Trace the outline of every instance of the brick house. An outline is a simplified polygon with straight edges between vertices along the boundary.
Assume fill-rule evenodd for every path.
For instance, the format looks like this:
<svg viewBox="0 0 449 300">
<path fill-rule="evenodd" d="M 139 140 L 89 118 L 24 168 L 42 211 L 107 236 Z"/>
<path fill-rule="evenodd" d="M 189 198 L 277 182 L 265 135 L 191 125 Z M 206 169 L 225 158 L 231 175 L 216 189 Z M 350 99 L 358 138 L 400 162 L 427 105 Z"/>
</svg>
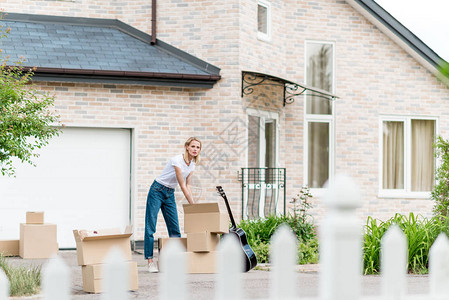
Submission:
<svg viewBox="0 0 449 300">
<path fill-rule="evenodd" d="M 46 162 L 43 153 L 37 169 L 25 170 L 14 179 L 1 178 L 0 198 L 9 197 L 15 201 L 0 210 L 12 224 L 18 223 L 26 210 L 45 210 L 49 220 L 61 222 L 60 247 L 73 247 L 72 236 L 64 237 L 64 232 L 79 227 L 135 225 L 135 242 L 143 239 L 146 196 L 150 184 L 163 168 L 168 158 L 183 151 L 183 142 L 190 136 L 198 136 L 203 142 L 202 161 L 194 175 L 195 197 L 200 201 L 223 201 L 215 194 L 215 185 L 223 185 L 236 217 L 255 218 L 272 213 L 289 212 L 289 202 L 305 183 L 313 189 L 312 213 L 318 223 L 324 211 L 320 198 L 325 181 L 338 173 L 346 173 L 355 179 L 362 191 L 364 205 L 359 211 L 361 219 L 370 215 L 384 219 L 397 213 L 417 212 L 429 217 L 433 203 L 429 198 L 435 165 L 431 141 L 436 135 L 449 136 L 449 124 L 447 120 L 449 92 L 444 79 L 439 79 L 437 69 L 440 57 L 372 0 L 281 1 L 277 0 L 224 1 L 220 2 L 177 0 L 159 1 L 155 12 L 150 1 L 133 1 L 125 5 L 119 1 L 53 0 L 10 0 L 0 7 L 10 14 L 4 20 L 12 29 L 10 37 L 1 41 L 2 47 L 16 55 L 28 54 L 27 61 L 37 67 L 34 85 L 56 96 L 56 109 L 64 126 L 64 132 L 49 148 Z M 54 49 L 55 40 L 47 38 L 52 32 L 63 50 L 58 55 Z M 0 230 L 0 237 L 14 231 L 13 227 Z M 165 225 L 159 221 L 159 234 L 164 235 Z M 84 36 L 76 46 L 70 38 Z M 156 15 L 156 27 L 150 26 L 154 11 Z M 98 58 L 98 48 L 105 54 Z M 139 62 L 128 60 L 139 56 Z"/>
</svg>

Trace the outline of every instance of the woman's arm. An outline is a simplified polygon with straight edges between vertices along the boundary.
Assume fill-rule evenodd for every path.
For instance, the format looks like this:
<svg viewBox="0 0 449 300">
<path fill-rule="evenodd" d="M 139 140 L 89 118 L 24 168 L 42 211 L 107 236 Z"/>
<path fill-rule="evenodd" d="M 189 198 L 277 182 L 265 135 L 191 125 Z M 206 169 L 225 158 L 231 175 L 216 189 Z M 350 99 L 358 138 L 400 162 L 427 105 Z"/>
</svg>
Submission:
<svg viewBox="0 0 449 300">
<path fill-rule="evenodd" d="M 187 200 L 190 204 L 194 204 L 192 193 L 190 187 L 190 179 L 193 172 L 191 172 L 187 177 L 185 182 L 180 168 L 175 166 L 175 173 L 179 184 L 183 193 Z"/>
</svg>

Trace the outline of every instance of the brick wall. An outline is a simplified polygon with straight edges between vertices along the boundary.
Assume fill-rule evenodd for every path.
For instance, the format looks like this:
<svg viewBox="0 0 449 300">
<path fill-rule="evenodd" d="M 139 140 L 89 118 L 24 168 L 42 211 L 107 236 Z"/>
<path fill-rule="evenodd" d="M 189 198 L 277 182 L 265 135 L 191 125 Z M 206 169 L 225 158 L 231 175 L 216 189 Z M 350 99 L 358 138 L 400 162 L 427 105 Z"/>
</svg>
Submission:
<svg viewBox="0 0 449 300">
<path fill-rule="evenodd" d="M 296 195 L 303 184 L 304 164 L 304 123 L 303 98 L 299 97 L 292 104 L 282 107 L 280 91 L 270 89 L 264 92 L 270 97 L 240 97 L 241 70 L 247 70 L 271 74 L 293 81 L 304 82 L 304 52 L 306 40 L 333 42 L 335 46 L 335 93 L 339 96 L 335 108 L 335 171 L 353 176 L 361 188 L 364 204 L 359 211 L 361 218 L 371 215 L 385 219 L 397 212 L 406 213 L 413 211 L 429 216 L 433 202 L 426 199 L 379 198 L 379 115 L 390 114 L 439 117 L 439 134 L 449 135 L 449 123 L 445 112 L 449 111 L 449 90 L 401 48 L 342 0 L 294 1 L 272 0 L 272 40 L 268 42 L 257 39 L 257 1 L 158 0 L 158 38 L 221 68 L 222 79 L 211 89 L 184 89 L 180 88 L 112 85 L 41 83 L 42 88 L 55 92 L 58 112 L 67 126 L 82 124 L 86 126 L 120 126 L 134 128 L 137 146 L 134 185 L 136 189 L 135 210 L 136 239 L 142 239 L 146 196 L 150 184 L 163 168 L 168 158 L 182 151 L 182 145 L 187 137 L 196 134 L 203 142 L 202 162 L 196 171 L 194 181 L 199 198 L 204 201 L 220 201 L 213 188 L 218 184 L 224 187 L 237 218 L 241 218 L 241 189 L 237 174 L 241 167 L 246 166 L 246 107 L 279 113 L 280 146 L 279 166 L 287 168 L 287 201 Z M 1 7 L 11 12 L 106 18 L 117 18 L 148 33 L 151 32 L 151 1 L 91 1 L 85 0 L 59 1 L 5 0 Z M 324 210 L 318 192 L 313 199 L 312 213 L 319 223 Z M 165 232 L 165 223 L 159 222 L 158 232 Z M 177 192 L 178 200 L 183 197 Z"/>
</svg>

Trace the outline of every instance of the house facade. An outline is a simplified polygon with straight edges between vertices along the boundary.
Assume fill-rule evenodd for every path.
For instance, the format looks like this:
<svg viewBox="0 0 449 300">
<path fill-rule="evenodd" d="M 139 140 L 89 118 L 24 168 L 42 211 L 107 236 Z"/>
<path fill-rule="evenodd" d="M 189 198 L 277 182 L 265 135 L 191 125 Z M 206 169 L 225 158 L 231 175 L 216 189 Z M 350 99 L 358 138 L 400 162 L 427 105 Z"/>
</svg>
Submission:
<svg viewBox="0 0 449 300">
<path fill-rule="evenodd" d="M 62 136 L 74 136 L 64 146 L 62 158 L 72 164 L 59 171 L 53 186 L 67 186 L 52 198 L 23 196 L 19 205 L 8 209 L 17 213 L 31 208 L 40 209 L 38 201 L 48 201 L 49 218 L 64 213 L 64 204 L 72 190 L 79 202 L 77 215 L 65 218 L 67 228 L 81 226 L 110 226 L 115 222 L 133 224 L 135 242 L 143 239 L 146 196 L 150 185 L 170 157 L 183 152 L 183 142 L 192 135 L 202 139 L 201 162 L 194 175 L 194 197 L 201 202 L 222 202 L 214 188 L 221 184 L 227 194 L 236 218 L 256 218 L 273 213 L 288 213 L 291 208 L 290 200 L 297 195 L 303 185 L 309 185 L 313 195 L 311 212 L 318 224 L 324 212 L 321 197 L 324 193 L 323 184 L 337 173 L 344 173 L 354 178 L 361 189 L 363 204 L 359 211 L 361 219 L 370 216 L 386 220 L 396 213 L 414 212 L 430 217 L 433 204 L 429 198 L 434 180 L 433 173 L 436 162 L 433 156 L 432 141 L 436 135 L 448 136 L 449 89 L 436 74 L 437 55 L 372 1 L 341 0 L 298 1 L 262 0 L 199 1 L 177 0 L 158 1 L 156 11 L 150 1 L 90 1 L 12 0 L 1 3 L 1 8 L 12 15 L 18 13 L 24 22 L 39 24 L 55 22 L 70 23 L 66 18 L 116 19 L 140 32 L 152 35 L 152 13 L 156 13 L 156 43 L 182 61 L 200 67 L 200 80 L 149 80 L 145 78 L 113 81 L 107 74 L 75 74 L 77 69 L 99 69 L 82 66 L 63 67 L 51 64 L 65 57 L 58 57 L 37 69 L 34 85 L 55 95 L 56 109 L 64 126 Z M 78 146 L 84 143 L 86 152 L 95 150 L 100 154 L 80 170 L 91 170 L 74 179 L 69 175 L 83 163 L 83 159 L 76 160 Z M 28 183 L 2 179 L 11 191 L 21 191 Z M 104 202 L 89 215 L 89 207 L 100 199 Z M 177 192 L 180 217 L 182 221 L 182 193 Z M 165 222 L 158 222 L 158 233 L 164 236 Z M 40 21 L 26 21 L 26 15 L 36 15 Z M 107 201 L 118 195 L 115 206 Z M 144 53 L 131 53 L 142 57 L 142 64 L 146 59 Z M 110 45 L 104 49 L 106 56 L 114 46 Z M 38 163 L 34 176 L 41 177 Z M 17 197 L 11 192 L 1 197 Z M 81 177 L 89 181 L 76 183 Z M 72 247 L 68 239 L 64 247 Z M 61 17 L 57 21 L 49 16 Z M 100 169 L 106 173 L 96 173 Z"/>
</svg>

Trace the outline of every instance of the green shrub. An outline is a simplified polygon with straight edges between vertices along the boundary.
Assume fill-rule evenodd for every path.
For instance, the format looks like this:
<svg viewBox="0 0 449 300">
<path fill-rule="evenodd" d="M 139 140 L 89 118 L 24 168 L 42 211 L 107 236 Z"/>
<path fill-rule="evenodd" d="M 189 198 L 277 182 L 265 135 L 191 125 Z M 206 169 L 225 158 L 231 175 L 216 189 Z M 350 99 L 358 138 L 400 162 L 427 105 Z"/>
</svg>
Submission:
<svg viewBox="0 0 449 300">
<path fill-rule="evenodd" d="M 435 171 L 435 175 L 436 183 L 431 194 L 431 197 L 434 201 L 434 205 L 433 209 L 434 215 L 441 219 L 449 216 L 449 150 L 449 142 L 444 140 L 440 135 L 434 144 L 435 153 L 435 157 L 440 158 L 441 164 Z"/>
<path fill-rule="evenodd" d="M 407 237 L 408 245 L 408 270 L 413 273 L 427 273 L 428 269 L 428 255 L 430 248 L 440 232 L 448 233 L 448 224 L 447 219 L 442 219 L 435 217 L 429 219 L 419 216 L 415 217 L 414 213 L 410 213 L 408 217 L 403 215 L 399 214 L 384 222 L 368 217 L 365 229 L 363 252 L 364 266 L 364 274 L 377 274 L 380 270 L 380 245 L 382 236 L 392 224 L 397 224 Z"/>
<path fill-rule="evenodd" d="M 298 245 L 298 263 L 301 264 L 313 264 L 318 263 L 319 259 L 318 250 L 318 239 L 315 237 L 310 239 L 305 242 L 300 242 Z"/>
<path fill-rule="evenodd" d="M 30 269 L 23 267 L 13 267 L 9 264 L 4 256 L 0 255 L 0 268 L 3 269 L 10 283 L 10 296 L 27 296 L 37 294 L 40 292 L 41 274 L 41 267 L 34 267 Z"/>
<path fill-rule="evenodd" d="M 257 258 L 259 264 L 260 263 L 268 263 L 269 261 L 269 259 L 270 247 L 268 242 L 264 242 L 256 241 L 251 247 L 253 250 Z"/>
<path fill-rule="evenodd" d="M 258 241 L 263 242 L 269 242 L 272 236 L 278 227 L 282 224 L 287 223 L 286 216 L 269 216 L 263 219 L 247 220 L 242 220 L 238 226 L 243 229 L 246 233 L 249 243 L 250 241 L 254 242 Z"/>
<path fill-rule="evenodd" d="M 242 220 L 238 226 L 246 232 L 248 243 L 255 253 L 259 263 L 269 263 L 269 245 L 271 237 L 280 225 L 285 224 L 289 225 L 294 233 L 296 234 L 298 241 L 298 264 L 316 263 L 318 260 L 318 242 L 313 224 L 296 219 L 291 215 L 286 216 L 270 216 L 264 219 L 250 220 Z"/>
</svg>

